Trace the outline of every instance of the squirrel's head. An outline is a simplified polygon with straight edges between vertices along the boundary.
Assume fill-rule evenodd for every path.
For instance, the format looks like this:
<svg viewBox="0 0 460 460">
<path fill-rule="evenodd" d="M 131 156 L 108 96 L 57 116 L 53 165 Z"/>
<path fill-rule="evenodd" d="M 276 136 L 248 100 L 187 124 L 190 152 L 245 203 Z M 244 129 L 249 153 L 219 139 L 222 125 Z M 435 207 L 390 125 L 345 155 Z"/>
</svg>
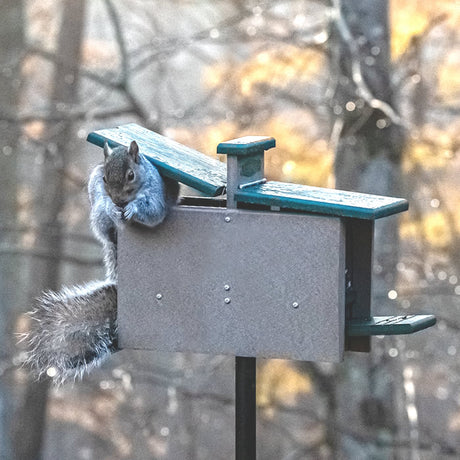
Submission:
<svg viewBox="0 0 460 460">
<path fill-rule="evenodd" d="M 119 146 L 113 149 L 110 148 L 107 141 L 104 146 L 104 181 L 106 192 L 117 206 L 123 207 L 135 198 L 138 190 L 141 185 L 141 175 L 139 174 L 140 164 L 139 149 L 136 142 L 132 141 L 129 148 L 123 146 Z"/>
</svg>

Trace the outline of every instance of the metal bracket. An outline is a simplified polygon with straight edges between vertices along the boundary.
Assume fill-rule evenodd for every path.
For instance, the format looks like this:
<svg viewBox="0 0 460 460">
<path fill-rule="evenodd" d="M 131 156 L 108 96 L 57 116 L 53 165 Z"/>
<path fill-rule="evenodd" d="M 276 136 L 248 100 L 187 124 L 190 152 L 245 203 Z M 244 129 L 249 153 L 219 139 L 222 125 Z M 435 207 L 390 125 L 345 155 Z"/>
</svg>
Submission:
<svg viewBox="0 0 460 460">
<path fill-rule="evenodd" d="M 265 178 L 262 179 L 254 181 L 239 185 L 238 188 L 239 189 L 245 189 L 245 188 L 257 185 L 263 184 L 267 182 L 267 179 Z"/>
</svg>

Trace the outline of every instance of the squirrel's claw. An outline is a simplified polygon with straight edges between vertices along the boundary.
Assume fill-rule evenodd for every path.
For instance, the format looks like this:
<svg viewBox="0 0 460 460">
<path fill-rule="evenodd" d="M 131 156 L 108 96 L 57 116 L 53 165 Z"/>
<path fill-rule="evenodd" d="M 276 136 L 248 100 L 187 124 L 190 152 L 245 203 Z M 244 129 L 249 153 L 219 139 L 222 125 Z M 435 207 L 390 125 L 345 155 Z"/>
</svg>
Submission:
<svg viewBox="0 0 460 460">
<path fill-rule="evenodd" d="M 127 204 L 123 210 L 123 218 L 128 221 L 132 219 L 137 213 L 137 207 L 134 202 L 131 202 Z"/>
<path fill-rule="evenodd" d="M 124 216 L 123 215 L 123 210 L 119 207 L 114 204 L 109 198 L 106 203 L 106 212 L 112 221 L 116 224 L 122 221 Z"/>
</svg>

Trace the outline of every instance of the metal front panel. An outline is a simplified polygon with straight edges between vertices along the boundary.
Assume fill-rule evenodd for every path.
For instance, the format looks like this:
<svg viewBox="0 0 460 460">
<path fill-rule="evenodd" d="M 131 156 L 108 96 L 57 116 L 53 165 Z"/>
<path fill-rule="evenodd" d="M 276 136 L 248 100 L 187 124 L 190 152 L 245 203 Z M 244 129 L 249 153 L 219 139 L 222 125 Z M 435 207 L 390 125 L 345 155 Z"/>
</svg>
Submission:
<svg viewBox="0 0 460 460">
<path fill-rule="evenodd" d="M 182 351 L 243 356 L 286 358 L 317 361 L 337 361 L 342 359 L 344 340 L 344 265 L 345 253 L 343 224 L 340 219 L 332 217 L 196 207 L 179 206 L 174 209 L 163 224 L 153 230 L 129 226 L 119 234 L 119 279 L 118 302 L 119 338 L 121 347 L 165 351 Z"/>
</svg>

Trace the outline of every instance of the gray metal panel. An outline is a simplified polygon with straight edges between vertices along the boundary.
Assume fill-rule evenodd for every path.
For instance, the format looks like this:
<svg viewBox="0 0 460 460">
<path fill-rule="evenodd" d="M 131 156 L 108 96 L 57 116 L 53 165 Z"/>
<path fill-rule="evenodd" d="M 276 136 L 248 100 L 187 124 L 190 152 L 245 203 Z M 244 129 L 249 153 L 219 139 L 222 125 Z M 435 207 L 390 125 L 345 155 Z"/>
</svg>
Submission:
<svg viewBox="0 0 460 460">
<path fill-rule="evenodd" d="M 167 351 L 183 351 L 244 356 L 288 358 L 317 361 L 338 361 L 342 359 L 344 343 L 344 229 L 340 219 L 331 217 L 199 207 L 179 207 L 174 209 L 162 225 L 154 229 L 128 227 L 119 235 L 119 280 L 118 303 L 119 338 L 121 347 Z"/>
</svg>

